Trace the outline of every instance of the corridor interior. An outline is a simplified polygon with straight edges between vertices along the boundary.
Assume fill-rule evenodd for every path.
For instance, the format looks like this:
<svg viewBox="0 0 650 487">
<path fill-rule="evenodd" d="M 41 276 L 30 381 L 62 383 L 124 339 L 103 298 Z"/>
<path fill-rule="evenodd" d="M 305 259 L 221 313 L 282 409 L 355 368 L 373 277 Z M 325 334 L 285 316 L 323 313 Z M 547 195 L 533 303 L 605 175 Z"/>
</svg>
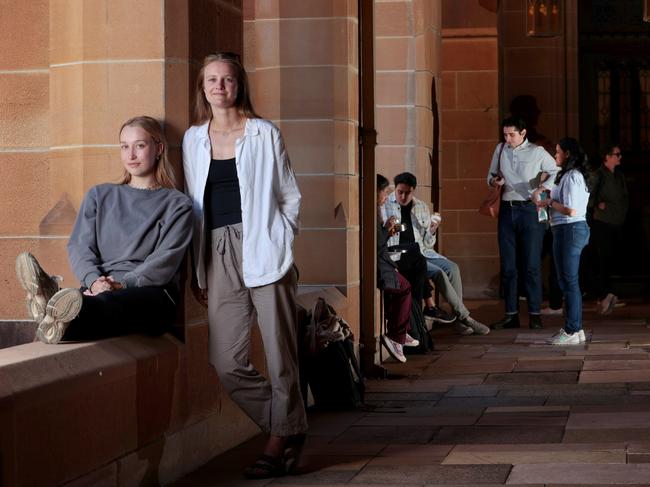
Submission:
<svg viewBox="0 0 650 487">
<path fill-rule="evenodd" d="M 583 345 L 555 347 L 542 343 L 561 326 L 561 317 L 546 318 L 544 330 L 519 329 L 494 331 L 486 336 L 458 337 L 447 327 L 434 329 L 435 351 L 427 355 L 410 355 L 406 364 L 385 362 L 393 378 L 367 381 L 366 409 L 341 412 L 312 412 L 306 451 L 297 476 L 260 481 L 247 481 L 240 475 L 243 467 L 254 460 L 261 446 L 260 436 L 212 460 L 209 464 L 172 485 L 176 487 L 193 487 L 284 484 L 298 485 L 413 486 L 480 485 L 563 486 L 650 485 L 650 331 L 647 319 L 650 309 L 647 301 L 632 301 L 609 316 L 598 315 L 585 303 L 585 327 L 589 341 Z M 469 304 L 474 316 L 498 318 L 501 309 L 495 301 L 474 301 Z"/>
</svg>

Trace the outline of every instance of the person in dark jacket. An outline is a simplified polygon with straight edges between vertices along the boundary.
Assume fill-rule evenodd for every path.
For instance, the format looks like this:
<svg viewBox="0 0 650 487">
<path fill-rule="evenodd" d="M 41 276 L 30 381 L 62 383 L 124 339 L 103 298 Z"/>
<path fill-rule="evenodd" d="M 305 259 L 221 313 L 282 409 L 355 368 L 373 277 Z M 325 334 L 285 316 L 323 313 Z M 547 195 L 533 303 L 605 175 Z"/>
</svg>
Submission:
<svg viewBox="0 0 650 487">
<path fill-rule="evenodd" d="M 389 237 L 395 234 L 398 229 L 395 219 L 389 219 L 384 223 L 381 217 L 381 208 L 389 194 L 389 182 L 384 176 L 377 174 L 377 266 L 378 288 L 383 290 L 384 296 L 384 313 L 386 321 L 386 333 L 381 335 L 381 341 L 392 357 L 401 362 L 406 362 L 406 358 L 403 352 L 403 347 L 417 347 L 420 342 L 408 334 L 410 327 L 410 319 L 412 303 L 411 286 L 408 280 L 400 274 L 395 263 L 390 257 L 387 244 Z"/>
<path fill-rule="evenodd" d="M 598 262 L 599 274 L 597 282 L 599 303 L 597 309 L 600 314 L 610 314 L 618 301 L 618 297 L 612 293 L 611 277 L 618 262 L 618 252 L 623 225 L 625 221 L 629 203 L 628 192 L 624 175 L 619 167 L 622 158 L 620 145 L 613 145 L 606 150 L 603 156 L 603 163 L 593 174 L 591 184 L 591 194 L 589 205 L 593 209 L 592 234 L 598 256 Z"/>
</svg>

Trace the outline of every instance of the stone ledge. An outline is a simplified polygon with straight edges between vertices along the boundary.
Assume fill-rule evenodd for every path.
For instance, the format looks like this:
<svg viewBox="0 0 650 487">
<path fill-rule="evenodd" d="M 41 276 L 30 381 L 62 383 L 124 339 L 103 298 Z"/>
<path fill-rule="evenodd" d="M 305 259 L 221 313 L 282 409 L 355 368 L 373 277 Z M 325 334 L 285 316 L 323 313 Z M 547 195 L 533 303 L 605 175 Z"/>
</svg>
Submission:
<svg viewBox="0 0 650 487">
<path fill-rule="evenodd" d="M 191 406 L 192 388 L 185 346 L 169 335 L 155 338 L 134 335 L 98 341 L 51 346 L 36 342 L 0 350 L 0 434 L 1 485 L 58 485 L 79 478 L 104 466 L 140 456 L 154 445 L 166 455 L 148 455 L 144 469 L 157 477 L 161 471 L 169 481 L 197 467 L 196 460 L 203 461 L 246 439 L 256 432 L 255 426 L 225 399 L 218 401 L 218 406 L 209 410 L 196 412 Z M 193 456 L 176 450 L 188 441 L 168 441 L 174 438 L 184 438 L 207 418 L 211 418 L 213 437 L 203 438 L 192 445 Z M 218 395 L 221 389 L 215 380 L 211 393 Z M 219 435 L 223 425 L 227 425 L 228 438 Z"/>
</svg>

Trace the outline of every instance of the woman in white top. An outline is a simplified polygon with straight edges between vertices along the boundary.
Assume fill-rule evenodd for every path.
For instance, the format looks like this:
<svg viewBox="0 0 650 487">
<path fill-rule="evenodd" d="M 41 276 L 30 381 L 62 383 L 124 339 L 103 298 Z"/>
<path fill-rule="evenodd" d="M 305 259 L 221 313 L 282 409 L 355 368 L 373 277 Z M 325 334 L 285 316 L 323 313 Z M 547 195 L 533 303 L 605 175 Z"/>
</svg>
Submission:
<svg viewBox="0 0 650 487">
<path fill-rule="evenodd" d="M 548 342 L 555 345 L 563 345 L 578 344 L 586 340 L 582 326 L 582 296 L 579 284 L 579 274 L 580 256 L 589 239 L 590 231 L 586 221 L 587 204 L 589 199 L 589 191 L 585 175 L 586 169 L 586 158 L 583 150 L 574 138 L 562 138 L 556 146 L 555 160 L 560 169 L 550 193 L 550 198 L 540 200 L 539 196 L 545 188 L 536 189 L 534 198 L 538 206 L 547 206 L 550 210 L 550 222 L 553 235 L 553 254 L 559 285 L 563 293 L 565 305 L 565 326 Z"/>
<path fill-rule="evenodd" d="M 301 197 L 279 129 L 255 113 L 250 100 L 247 76 L 238 56 L 231 53 L 219 53 L 206 57 L 197 79 L 194 110 L 195 124 L 186 131 L 183 142 L 183 160 L 187 193 L 193 201 L 194 225 L 193 254 L 197 299 L 208 307 L 210 362 L 215 366 L 222 384 L 235 402 L 269 436 L 263 454 L 243 473 L 250 478 L 265 478 L 283 475 L 295 467 L 304 439 L 307 423 L 298 380 L 295 293 L 297 278 L 292 249 L 294 236 L 298 231 L 298 216 Z M 256 319 L 264 342 L 268 381 L 249 362 L 250 330 Z"/>
</svg>

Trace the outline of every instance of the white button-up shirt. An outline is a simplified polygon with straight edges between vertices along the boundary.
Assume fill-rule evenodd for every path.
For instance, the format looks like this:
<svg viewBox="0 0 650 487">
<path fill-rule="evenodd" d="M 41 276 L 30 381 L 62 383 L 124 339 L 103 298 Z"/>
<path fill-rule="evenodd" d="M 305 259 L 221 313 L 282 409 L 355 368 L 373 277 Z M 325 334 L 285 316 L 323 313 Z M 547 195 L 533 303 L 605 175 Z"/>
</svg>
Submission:
<svg viewBox="0 0 650 487">
<path fill-rule="evenodd" d="M 272 283 L 283 277 L 293 264 L 293 240 L 299 229 L 299 210 L 301 197 L 279 129 L 271 122 L 261 119 L 247 119 L 243 135 L 235 142 L 235 154 L 241 199 L 243 244 L 242 255 L 242 270 L 245 286 L 254 287 Z M 207 234 L 204 213 L 204 194 L 212 156 L 208 128 L 209 122 L 199 126 L 192 126 L 186 131 L 183 141 L 183 164 L 185 175 L 186 193 L 192 198 L 194 219 L 193 258 L 199 288 L 207 288 L 205 255 Z"/>
<path fill-rule="evenodd" d="M 548 191 L 552 188 L 556 174 L 559 170 L 550 154 L 543 147 L 530 143 L 527 139 L 514 149 L 506 144 L 501 155 L 500 172 L 505 180 L 501 199 L 505 201 L 521 201 L 530 200 L 533 192 L 539 185 L 540 173 L 544 172 L 549 176 L 542 184 Z M 489 172 L 487 178 L 488 186 L 490 181 L 499 171 L 499 154 L 502 144 L 498 144 L 493 154 Z"/>
</svg>

